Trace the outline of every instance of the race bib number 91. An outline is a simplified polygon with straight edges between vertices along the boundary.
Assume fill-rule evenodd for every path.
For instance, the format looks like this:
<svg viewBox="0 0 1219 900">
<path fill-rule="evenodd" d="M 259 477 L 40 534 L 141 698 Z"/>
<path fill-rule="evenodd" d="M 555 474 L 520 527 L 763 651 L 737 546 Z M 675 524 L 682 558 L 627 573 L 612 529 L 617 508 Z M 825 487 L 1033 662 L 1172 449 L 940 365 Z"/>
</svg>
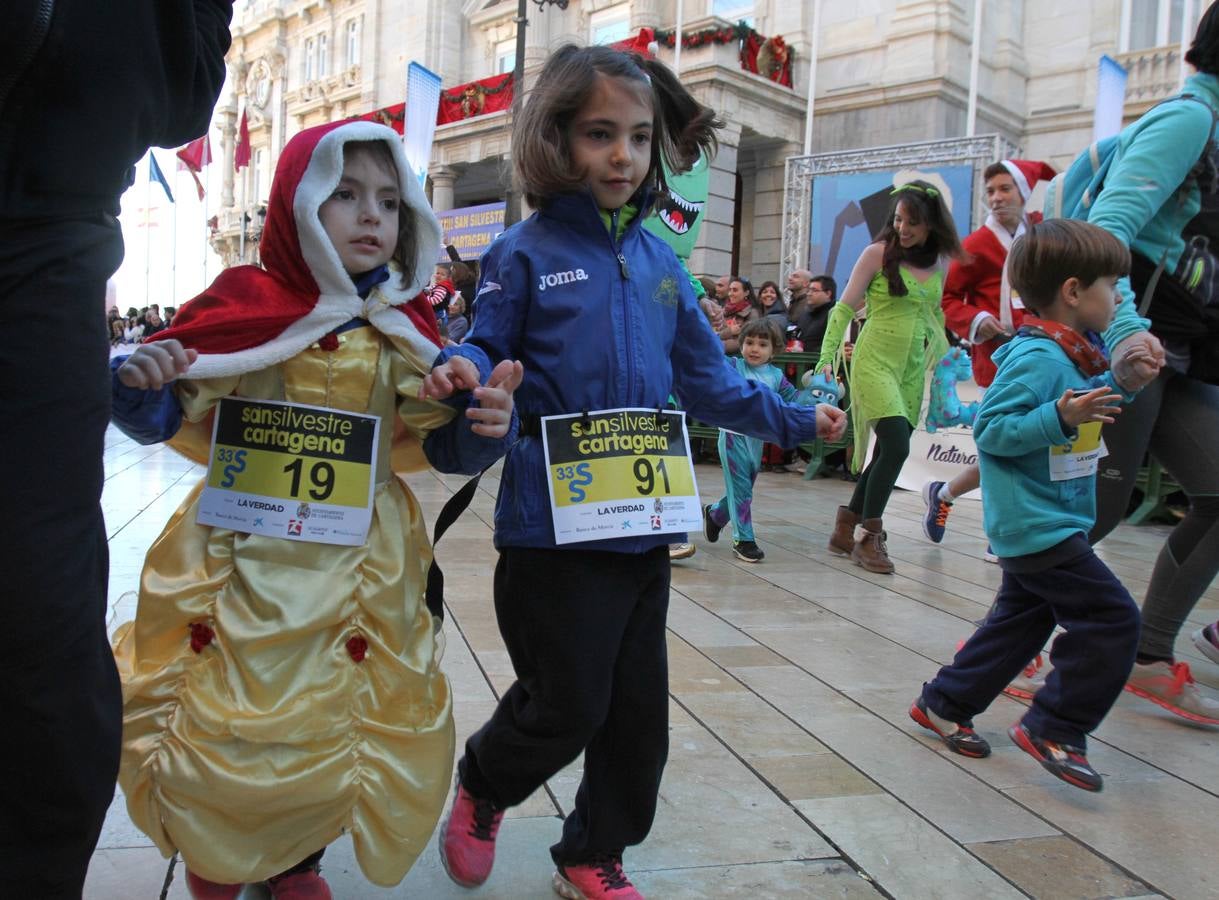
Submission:
<svg viewBox="0 0 1219 900">
<path fill-rule="evenodd" d="M 701 526 L 701 511 L 683 412 L 630 408 L 542 418 L 542 427 L 556 544 L 650 534 L 682 533 Z"/>
<path fill-rule="evenodd" d="M 206 483 L 200 498 L 198 520 L 200 524 L 288 539 L 357 546 L 365 541 L 370 523 L 379 425 L 378 417 L 319 407 L 230 397 L 222 399 L 217 409 Z"/>
</svg>

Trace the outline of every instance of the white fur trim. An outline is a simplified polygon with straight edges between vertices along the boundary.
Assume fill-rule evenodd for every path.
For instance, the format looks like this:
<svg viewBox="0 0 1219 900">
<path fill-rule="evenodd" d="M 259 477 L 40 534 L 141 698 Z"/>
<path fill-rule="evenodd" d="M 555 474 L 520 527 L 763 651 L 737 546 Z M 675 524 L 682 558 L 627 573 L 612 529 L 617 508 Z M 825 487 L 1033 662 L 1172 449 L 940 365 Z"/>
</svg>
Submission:
<svg viewBox="0 0 1219 900">
<path fill-rule="evenodd" d="M 1015 183 L 1023 198 L 1026 203 L 1030 198 L 1032 191 L 1031 187 L 1023 171 L 1014 163 L 1010 160 L 1004 160 L 1000 162 L 1008 171 L 1012 176 Z"/>
<path fill-rule="evenodd" d="M 404 208 L 414 213 L 417 251 L 410 284 L 405 290 L 409 297 L 415 296 L 428 282 L 441 247 L 442 234 L 440 226 L 406 160 L 401 140 L 393 130 L 377 123 L 356 121 L 330 131 L 319 140 L 305 173 L 297 187 L 293 202 L 293 212 L 304 260 L 323 294 L 353 294 L 351 279 L 344 270 L 336 250 L 323 228 L 318 213 L 321 205 L 337 187 L 342 174 L 343 147 L 347 142 L 383 140 L 390 146 L 399 174 L 399 184 Z"/>
<path fill-rule="evenodd" d="M 1006 228 L 1000 224 L 992 212 L 986 217 L 985 226 L 996 238 L 1005 251 L 1004 261 L 1002 270 L 999 303 L 1000 313 L 999 322 L 1004 331 L 1011 333 L 1013 328 L 1013 319 L 1012 315 L 1013 299 L 1009 275 L 1007 255 L 1016 239 L 1026 232 L 1027 215 L 1023 215 L 1014 235 L 1008 232 Z M 1005 167 L 1010 167 L 1008 162 L 1004 160 Z M 1024 306 L 1017 302 L 1020 309 Z"/>
</svg>

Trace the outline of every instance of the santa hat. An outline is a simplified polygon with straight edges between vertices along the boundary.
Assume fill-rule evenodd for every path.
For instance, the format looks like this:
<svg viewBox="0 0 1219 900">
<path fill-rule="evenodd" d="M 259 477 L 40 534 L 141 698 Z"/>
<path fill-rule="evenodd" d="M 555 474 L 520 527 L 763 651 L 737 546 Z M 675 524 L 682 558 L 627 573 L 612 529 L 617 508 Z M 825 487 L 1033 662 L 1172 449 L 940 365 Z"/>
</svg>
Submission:
<svg viewBox="0 0 1219 900">
<path fill-rule="evenodd" d="M 1033 189 L 1040 180 L 1052 179 L 1057 173 L 1046 163 L 1039 161 L 1016 159 L 1001 160 L 1001 163 L 1011 175 L 1024 201 L 1028 202 Z"/>
</svg>

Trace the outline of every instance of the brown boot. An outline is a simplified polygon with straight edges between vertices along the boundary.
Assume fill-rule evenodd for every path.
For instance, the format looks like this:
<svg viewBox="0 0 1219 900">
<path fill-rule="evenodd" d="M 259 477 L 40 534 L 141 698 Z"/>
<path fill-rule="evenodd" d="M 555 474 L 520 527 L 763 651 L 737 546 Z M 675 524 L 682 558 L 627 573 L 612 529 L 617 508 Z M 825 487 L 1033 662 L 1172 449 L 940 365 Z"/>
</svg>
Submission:
<svg viewBox="0 0 1219 900">
<path fill-rule="evenodd" d="M 855 546 L 855 527 L 860 523 L 860 517 L 846 506 L 839 506 L 833 531 L 828 542 L 828 548 L 831 553 L 843 556 L 851 556 Z"/>
<path fill-rule="evenodd" d="M 881 574 L 892 574 L 895 568 L 887 553 L 886 542 L 887 535 L 884 531 L 882 520 L 878 518 L 863 520 L 862 524 L 864 531 L 862 538 L 854 545 L 851 556 L 856 563 L 870 572 Z"/>
</svg>

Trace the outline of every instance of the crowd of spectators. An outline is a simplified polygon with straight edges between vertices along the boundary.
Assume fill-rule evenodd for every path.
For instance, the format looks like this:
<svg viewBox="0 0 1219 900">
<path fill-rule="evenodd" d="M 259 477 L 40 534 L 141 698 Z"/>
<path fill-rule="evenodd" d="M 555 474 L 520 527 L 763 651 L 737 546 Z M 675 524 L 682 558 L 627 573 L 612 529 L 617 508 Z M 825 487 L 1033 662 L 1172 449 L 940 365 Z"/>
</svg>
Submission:
<svg viewBox="0 0 1219 900">
<path fill-rule="evenodd" d="M 158 303 L 138 309 L 130 306 L 125 315 L 120 313 L 117 306 L 110 307 L 107 311 L 108 326 L 111 345 L 137 344 L 168 328 L 176 311 L 175 307 L 166 306 L 163 315 Z"/>
</svg>

